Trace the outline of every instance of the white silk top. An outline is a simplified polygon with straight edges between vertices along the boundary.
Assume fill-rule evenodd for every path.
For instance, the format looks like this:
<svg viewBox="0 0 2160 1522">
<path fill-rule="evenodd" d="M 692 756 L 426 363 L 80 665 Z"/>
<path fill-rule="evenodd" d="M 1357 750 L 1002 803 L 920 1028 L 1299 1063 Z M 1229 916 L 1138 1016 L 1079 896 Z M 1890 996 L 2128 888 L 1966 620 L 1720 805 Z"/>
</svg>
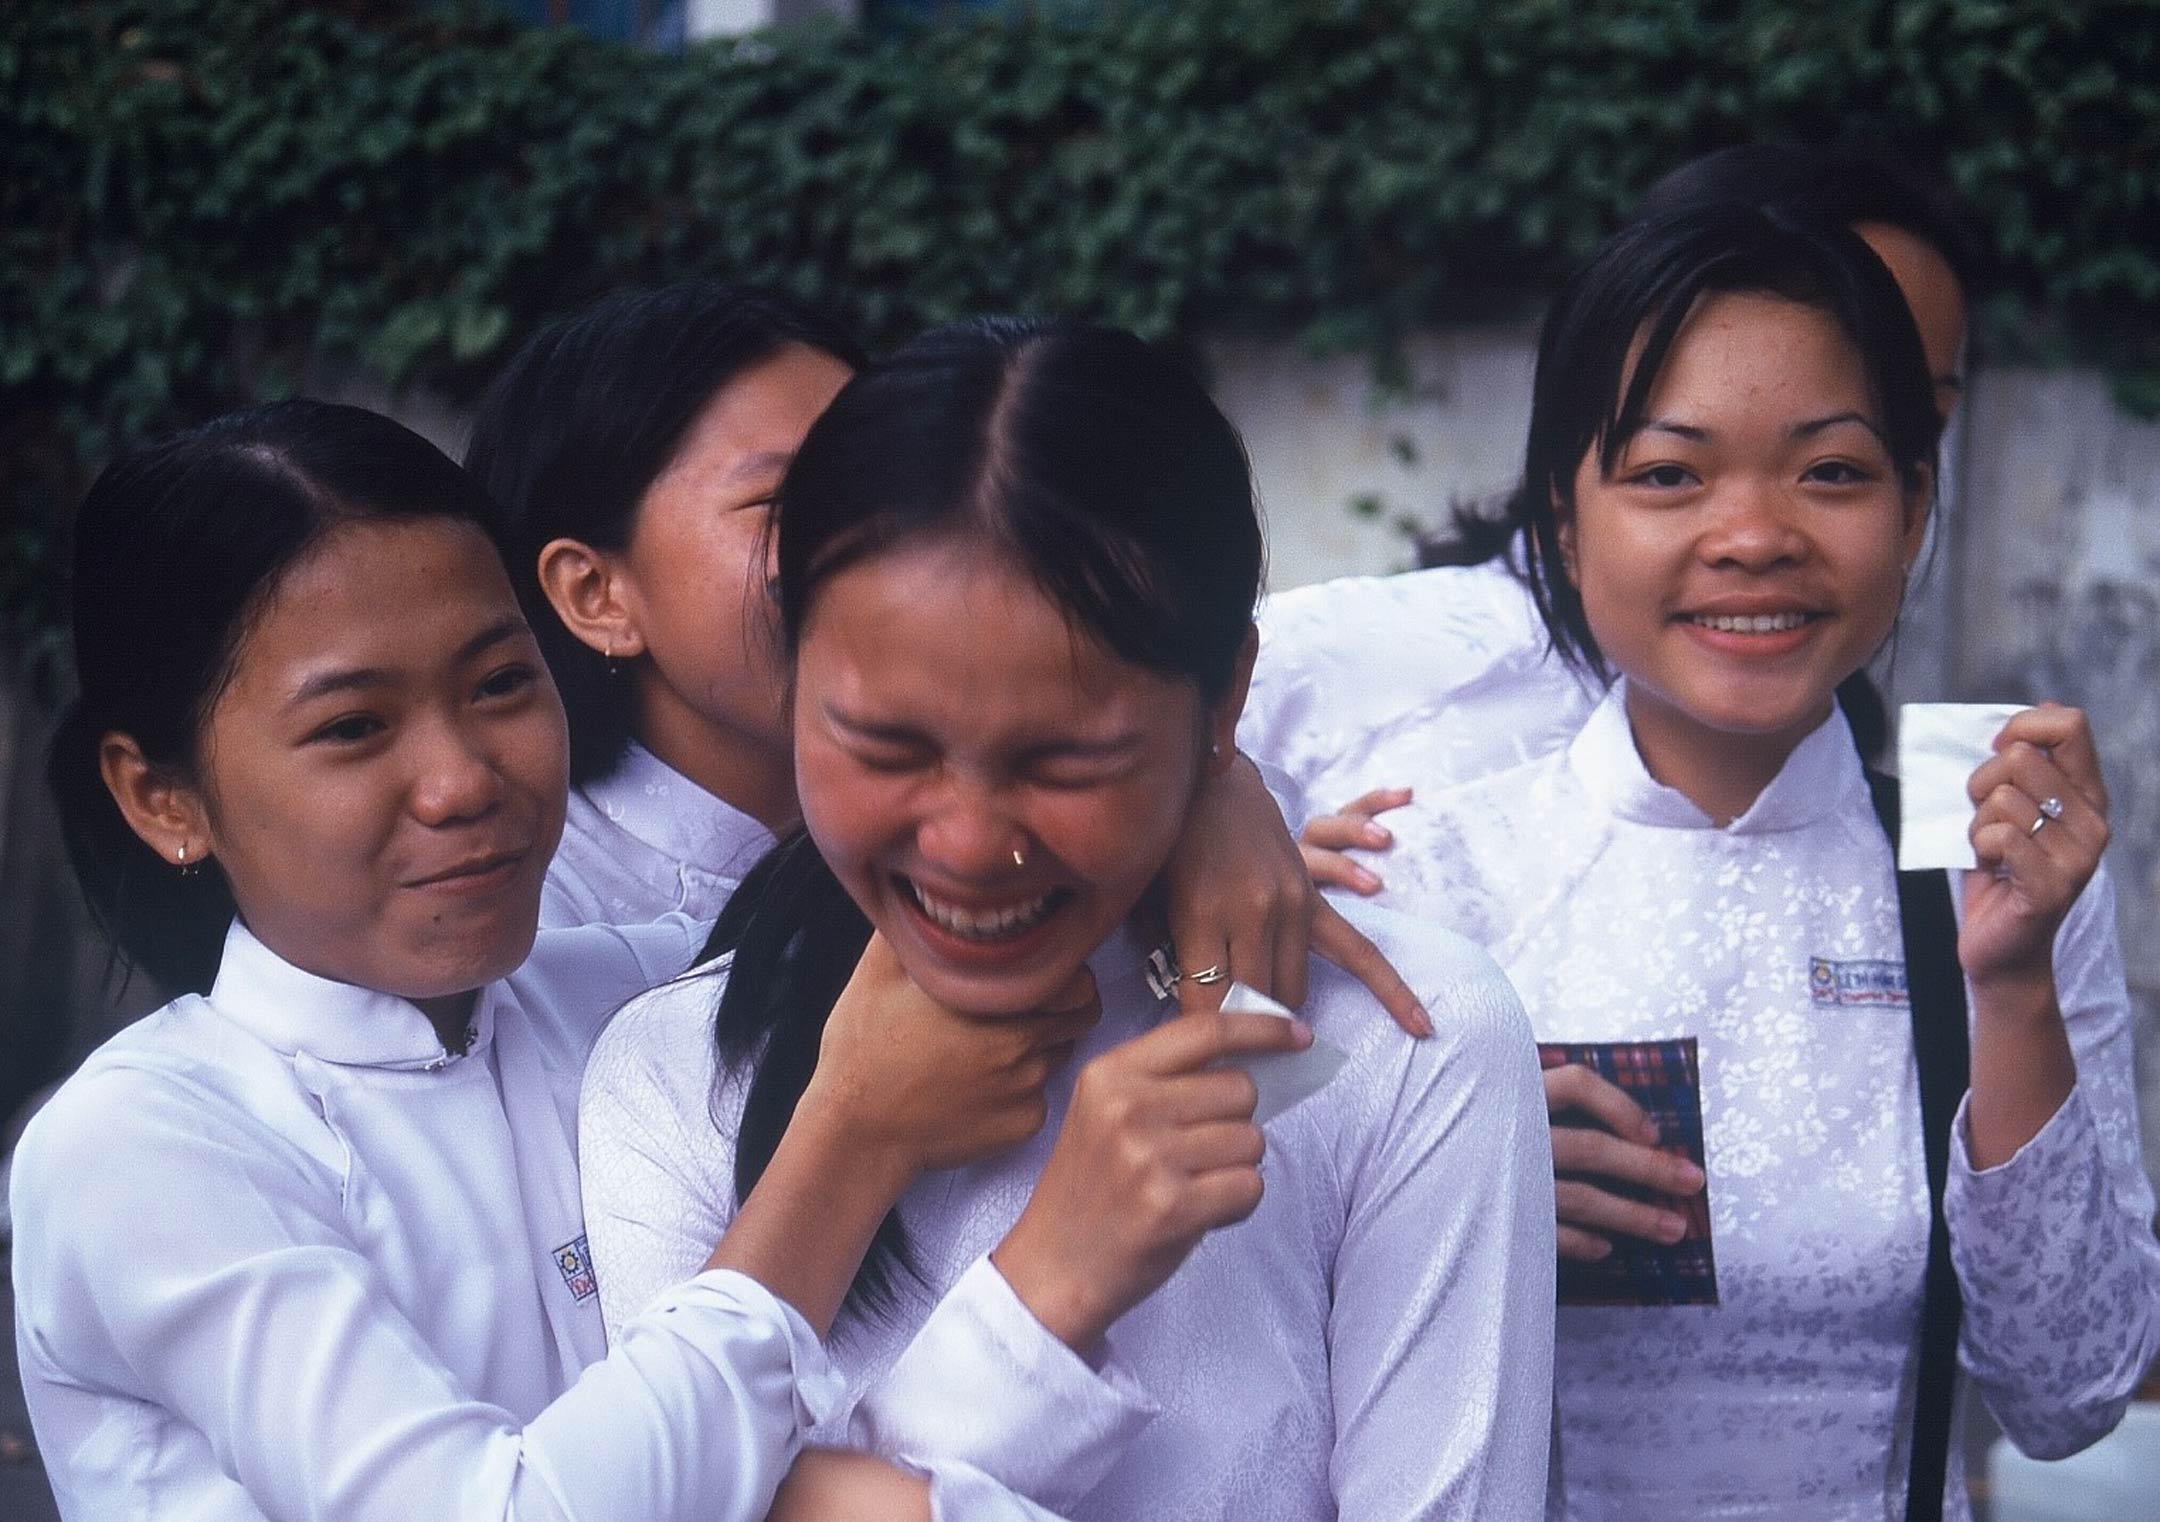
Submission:
<svg viewBox="0 0 2160 1522">
<path fill-rule="evenodd" d="M 592 924 L 639 925 L 675 911 L 706 922 L 715 918 L 747 871 L 776 843 L 773 834 L 758 821 L 671 768 L 643 746 L 633 742 L 613 771 L 570 792 L 564 832 L 544 886 L 539 923 L 547 928 Z"/>
<path fill-rule="evenodd" d="M 1836 714 L 1802 743 L 1749 811 L 1724 829 L 1645 771 L 1626 720 L 1623 686 L 1601 704 L 1565 750 L 1452 788 L 1433 788 L 1387 818 L 1397 845 L 1371 860 L 1388 884 L 1381 901 L 1487 944 L 1519 991 L 1542 1040 L 1699 1039 L 1710 1210 L 1721 1303 L 1714 1307 L 1562 1309 L 1558 1321 L 1555 1516 L 1586 1519 L 1770 1519 L 1871 1522 L 1902 1516 L 1929 1210 L 1893 861 L 1843 716 Z M 2066 1455 L 2111 1430 L 2160 1344 L 2160 1259 L 2134 1101 L 2129 1010 L 2108 882 L 2100 875 L 2073 909 L 2056 946 L 2057 979 L 2078 1082 L 2057 1115 L 2007 1164 L 1975 1171 L 1965 1153 L 1962 1105 L 1955 1127 L 1947 1199 L 1953 1257 L 1964 1299 L 1961 1366 L 2011 1438 L 2034 1455 Z M 1349 788 L 1423 780 L 1412 746 L 1396 746 L 1368 775 L 1342 774 Z M 1953 1440 L 1947 1516 L 1968 1517 L 1960 1441 Z"/>
<path fill-rule="evenodd" d="M 603 1020 L 629 995 L 680 970 L 697 941 L 681 917 L 629 931 L 595 928 L 544 934 L 523 969 L 479 994 L 468 1050 L 450 1055 L 414 1004 L 302 972 L 235 925 L 211 993 L 178 1000 L 122 1032 L 95 1053 L 31 1122 L 13 1167 L 17 1347 L 33 1426 L 63 1516 L 85 1522 L 187 1518 L 194 1522 L 510 1522 L 752 1522 L 764 1516 L 806 1433 L 838 1395 L 826 1354 L 805 1322 L 751 1279 L 724 1271 L 686 1274 L 606 1347 L 577 1192 L 574 1107 L 584 1061 Z"/>
<path fill-rule="evenodd" d="M 1294 784 L 1301 797 L 1286 811 L 1294 827 L 1309 815 L 1332 812 L 1373 787 L 1406 784 L 1431 788 L 1500 770 L 1564 747 L 1596 702 L 1596 691 L 1554 653 L 1523 583 L 1500 561 L 1468 568 L 1444 567 L 1388 576 L 1346 578 L 1270 595 L 1260 611 L 1261 648 L 1238 733 L 1240 749 Z"/>
<path fill-rule="evenodd" d="M 1102 1364 L 1087 1364 L 1036 1322 L 986 1257 L 1020 1215 L 1055 1141 L 1080 1063 L 1156 1024 L 1167 1011 L 1144 986 L 1138 945 L 1122 932 L 1091 959 L 1104 1017 L 1050 1087 L 1050 1120 L 1032 1141 L 981 1164 L 921 1177 L 899 1205 L 921 1272 L 886 1319 L 844 1318 L 832 1344 L 852 1409 L 817 1434 L 885 1454 L 950 1455 L 1079 1522 L 1293 1522 L 1449 1519 L 1514 1522 L 1540 1515 L 1547 1464 L 1553 1259 L 1549 1139 L 1532 1051 L 1516 998 L 1485 956 L 1463 940 L 1354 905 L 1349 908 L 1432 1010 L 1440 1034 L 1422 1043 L 1407 1039 L 1350 977 L 1316 961 L 1304 1014 L 1350 1061 L 1326 1088 L 1269 1123 L 1265 1198 L 1253 1218 L 1208 1236 L 1161 1289 L 1114 1324 Z M 588 1074 L 580 1128 L 592 1238 L 610 1322 L 628 1324 L 702 1260 L 700 1248 L 734 1213 L 734 1140 L 749 1075 L 716 1070 L 712 1014 L 726 971 L 718 966 L 637 1000 L 604 1036 Z"/>
</svg>

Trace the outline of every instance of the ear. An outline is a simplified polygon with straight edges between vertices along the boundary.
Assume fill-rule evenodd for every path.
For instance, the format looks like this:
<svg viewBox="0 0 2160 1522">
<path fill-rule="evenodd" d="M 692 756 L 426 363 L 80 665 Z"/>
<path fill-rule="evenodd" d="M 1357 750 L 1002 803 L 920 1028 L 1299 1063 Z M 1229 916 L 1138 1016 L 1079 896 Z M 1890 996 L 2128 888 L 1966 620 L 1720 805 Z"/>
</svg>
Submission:
<svg viewBox="0 0 2160 1522">
<path fill-rule="evenodd" d="M 1555 537 L 1560 553 L 1563 571 L 1570 586 L 1580 590 L 1580 583 L 1577 565 L 1576 536 L 1576 524 L 1570 504 L 1563 500 L 1559 491 L 1551 493 L 1551 503 L 1555 524 Z"/>
<path fill-rule="evenodd" d="M 1901 549 L 1904 571 L 1909 576 L 1922 551 L 1934 499 L 1934 485 L 1932 469 L 1922 466 L 1919 478 L 1905 494 L 1904 505 L 1905 522 L 1901 536 Z"/>
<path fill-rule="evenodd" d="M 1208 749 L 1203 765 L 1208 776 L 1217 776 L 1228 770 L 1236 761 L 1236 731 L 1248 694 L 1258 652 L 1258 633 L 1256 624 L 1248 623 L 1229 686 L 1205 716 L 1205 733 Z"/>
<path fill-rule="evenodd" d="M 616 559 L 580 541 L 564 538 L 550 541 L 538 553 L 537 572 L 543 593 L 565 627 L 580 641 L 595 651 L 618 659 L 643 655 L 646 646 L 635 616 L 633 591 Z"/>
<path fill-rule="evenodd" d="M 152 851 L 176 868 L 195 866 L 216 853 L 206 805 L 198 789 L 175 778 L 168 770 L 150 763 L 132 737 L 113 731 L 99 743 L 100 776 L 130 828 Z"/>
</svg>

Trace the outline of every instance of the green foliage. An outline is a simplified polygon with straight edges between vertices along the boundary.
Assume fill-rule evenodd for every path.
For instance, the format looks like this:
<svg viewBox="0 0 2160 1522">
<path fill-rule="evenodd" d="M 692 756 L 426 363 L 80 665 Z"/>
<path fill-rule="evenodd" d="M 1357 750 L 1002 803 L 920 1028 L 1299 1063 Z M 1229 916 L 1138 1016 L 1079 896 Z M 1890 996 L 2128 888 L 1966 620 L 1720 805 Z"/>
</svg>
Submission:
<svg viewBox="0 0 2160 1522">
<path fill-rule="evenodd" d="M 775 285 L 831 307 L 879 341 L 970 310 L 1061 308 L 1163 335 L 1229 330 L 1294 337 L 1315 350 L 1365 349 L 1385 367 L 1394 339 L 1418 326 L 1525 313 L 1666 168 L 1701 150 L 1754 136 L 1870 142 L 1948 176 L 1992 253 L 1998 293 L 1984 313 L 1992 342 L 2109 365 L 2126 403 L 2160 404 L 2160 8 L 2136 0 L 1648 0 L 1594 7 L 1554 0 L 1202 0 L 1023 10 L 890 36 L 815 26 L 658 57 L 564 31 L 518 31 L 480 11 L 400 0 L 30 0 L 0 8 L 0 428 L 9 527 L 0 536 L 0 613 L 19 640 L 51 624 L 54 527 L 96 463 L 119 445 L 251 398 L 287 393 L 333 363 L 467 395 L 535 327 L 610 287 L 709 273 Z"/>
</svg>

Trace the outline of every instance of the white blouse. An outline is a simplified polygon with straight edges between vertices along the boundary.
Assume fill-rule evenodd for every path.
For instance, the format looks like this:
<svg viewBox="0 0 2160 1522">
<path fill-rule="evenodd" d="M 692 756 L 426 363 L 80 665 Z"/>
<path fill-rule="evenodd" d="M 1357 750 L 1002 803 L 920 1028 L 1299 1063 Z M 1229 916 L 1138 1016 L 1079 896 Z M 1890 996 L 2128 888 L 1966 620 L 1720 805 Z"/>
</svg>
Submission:
<svg viewBox="0 0 2160 1522">
<path fill-rule="evenodd" d="M 1554 653 L 1525 586 L 1503 561 L 1465 568 L 1445 567 L 1388 576 L 1345 578 L 1271 595 L 1260 610 L 1261 650 L 1238 732 L 1240 749 L 1288 778 L 1302 796 L 1286 813 L 1295 825 L 1311 814 L 1331 812 L 1373 787 L 1407 784 L 1431 788 L 1488 774 L 1564 747 L 1595 704 L 1597 691 Z M 1395 755 L 1404 757 L 1395 775 L 1372 762 Z"/>
<path fill-rule="evenodd" d="M 1645 772 L 1627 723 L 1622 685 L 1563 752 L 1450 789 L 1434 789 L 1388 819 L 1398 843 L 1378 861 L 1392 906 L 1453 927 L 1489 946 L 1521 993 L 1540 1038 L 1567 1041 L 1698 1037 L 1718 1307 L 1563 1308 L 1558 1323 L 1555 1515 L 1577 1518 L 1881 1518 L 1902 1514 L 1929 1210 L 1893 862 L 1844 719 L 1835 714 L 1798 748 L 1749 812 L 1724 829 Z M 2079 1079 L 2061 1110 L 2009 1163 L 1976 1172 L 1956 1123 L 1946 1205 L 1964 1305 L 1961 1364 L 2006 1431 L 2028 1453 L 2059 1457 L 2110 1431 L 2160 1344 L 2160 1250 L 2138 1144 L 2128 1003 L 2105 875 L 2076 904 L 2057 942 L 2056 976 Z M 1373 782 L 1422 780 L 1401 746 L 1374 764 Z M 1953 1441 L 1947 1516 L 1967 1517 L 1961 1442 Z"/>
<path fill-rule="evenodd" d="M 301 972 L 235 925 L 211 994 L 181 998 L 121 1033 L 92 1055 L 29 1125 L 13 1169 L 18 1351 L 31 1417 L 63 1516 L 88 1522 L 181 1517 L 229 1522 L 409 1522 L 416 1518 L 725 1522 L 763 1518 L 806 1433 L 839 1393 L 819 1340 L 796 1314 L 747 1277 L 721 1271 L 689 1274 L 606 1347 L 577 1194 L 574 1107 L 580 1073 L 599 1024 L 625 997 L 679 970 L 697 943 L 680 917 L 629 932 L 598 928 L 544 934 L 523 969 L 479 995 L 468 1051 L 452 1056 L 412 1003 Z"/>
<path fill-rule="evenodd" d="M 744 875 L 776 842 L 761 823 L 668 766 L 644 747 L 633 742 L 615 770 L 570 792 L 564 833 L 543 889 L 540 923 L 546 928 L 592 924 L 639 925 L 675 911 L 706 922 L 716 917 Z"/>
<path fill-rule="evenodd" d="M 900 1204 L 921 1273 L 887 1319 L 844 1318 L 833 1344 L 852 1410 L 816 1435 L 887 1454 L 953 1454 L 1041 1504 L 1078 1518 L 1269 1522 L 1456 1518 L 1503 1522 L 1540 1515 L 1547 1461 L 1553 1261 L 1549 1139 L 1535 1064 L 1517 1001 L 1486 956 L 1459 939 L 1354 905 L 1354 912 L 1433 1010 L 1440 1034 L 1422 1043 L 1406 1039 L 1348 976 L 1316 961 L 1305 1016 L 1350 1059 L 1329 1086 L 1268 1124 L 1267 1196 L 1249 1221 L 1209 1235 L 1165 1286 L 1114 1325 L 1101 1366 L 1087 1364 L 1041 1327 L 986 1258 L 1025 1206 L 1054 1142 L 1079 1064 L 1153 1026 L 1167 1011 L 1144 987 L 1139 946 L 1121 932 L 1091 960 L 1105 1015 L 1051 1087 L 1050 1121 L 1032 1141 L 982 1164 L 922 1177 Z M 733 1149 L 748 1074 L 717 1071 L 711 1017 L 726 971 L 718 965 L 634 1002 L 603 1037 L 588 1074 L 581 1123 L 589 1219 L 607 1316 L 621 1326 L 702 1260 L 700 1247 L 734 1212 Z"/>
</svg>

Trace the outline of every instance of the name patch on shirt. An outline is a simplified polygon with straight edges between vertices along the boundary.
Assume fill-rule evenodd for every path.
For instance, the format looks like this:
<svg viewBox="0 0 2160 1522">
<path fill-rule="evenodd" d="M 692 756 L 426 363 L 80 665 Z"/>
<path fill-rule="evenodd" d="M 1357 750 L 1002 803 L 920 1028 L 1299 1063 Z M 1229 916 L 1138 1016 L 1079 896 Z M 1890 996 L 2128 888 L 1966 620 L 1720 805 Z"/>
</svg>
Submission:
<svg viewBox="0 0 2160 1522">
<path fill-rule="evenodd" d="M 597 1284 L 591 1261 L 587 1237 L 583 1234 L 554 1250 L 553 1255 L 557 1266 L 574 1299 L 581 1302 L 590 1298 L 597 1292 Z"/>
<path fill-rule="evenodd" d="M 1877 960 L 1837 961 L 1818 957 L 1810 959 L 1809 986 L 1813 1004 L 1829 1007 L 1907 1007 L 1909 1003 L 1906 970 L 1901 962 Z"/>
</svg>

